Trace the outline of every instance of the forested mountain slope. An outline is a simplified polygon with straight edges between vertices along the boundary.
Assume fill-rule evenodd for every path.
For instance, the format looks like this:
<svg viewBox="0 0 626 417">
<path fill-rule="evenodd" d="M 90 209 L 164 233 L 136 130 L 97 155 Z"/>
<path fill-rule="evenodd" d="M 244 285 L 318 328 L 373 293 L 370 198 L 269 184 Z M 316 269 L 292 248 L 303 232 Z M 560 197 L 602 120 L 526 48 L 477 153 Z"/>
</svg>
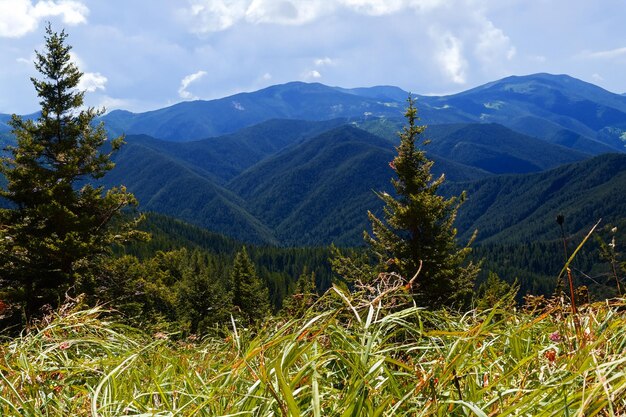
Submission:
<svg viewBox="0 0 626 417">
<path fill-rule="evenodd" d="M 555 218 L 560 212 L 567 220 L 568 234 L 589 230 L 593 224 L 602 218 L 605 223 L 617 221 L 625 216 L 626 210 L 626 154 L 607 154 L 584 161 L 563 166 L 549 171 L 524 175 L 510 175 L 493 177 L 471 183 L 447 184 L 444 188 L 444 193 L 455 194 L 466 189 L 468 200 L 458 213 L 457 224 L 462 234 L 467 237 L 474 229 L 478 229 L 478 241 L 495 242 L 537 241 L 557 238 L 560 233 L 556 225 Z"/>
</svg>

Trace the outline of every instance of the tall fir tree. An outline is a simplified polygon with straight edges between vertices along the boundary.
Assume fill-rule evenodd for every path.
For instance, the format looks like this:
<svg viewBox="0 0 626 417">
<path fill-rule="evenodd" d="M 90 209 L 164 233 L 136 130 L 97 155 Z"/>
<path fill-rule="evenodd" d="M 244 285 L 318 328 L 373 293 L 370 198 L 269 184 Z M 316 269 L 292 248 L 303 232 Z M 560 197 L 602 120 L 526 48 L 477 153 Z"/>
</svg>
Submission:
<svg viewBox="0 0 626 417">
<path fill-rule="evenodd" d="M 269 292 L 267 288 L 256 273 L 255 268 L 249 256 L 245 247 L 244 247 L 236 254 L 231 275 L 232 287 L 232 304 L 239 309 L 244 320 L 248 324 L 254 325 L 260 323 L 270 313 L 269 296 Z"/>
<path fill-rule="evenodd" d="M 121 219 L 121 211 L 124 207 L 137 204 L 135 198 L 122 187 L 108 190 L 90 185 L 90 181 L 99 179 L 114 166 L 110 155 L 124 143 L 122 137 L 109 141 L 110 152 L 102 152 L 107 136 L 102 124 L 94 125 L 94 119 L 104 111 L 83 107 L 84 92 L 77 90 L 82 74 L 70 58 L 71 47 L 65 43 L 67 34 L 54 32 L 48 23 L 45 40 L 45 52 L 36 54 L 35 67 L 44 78 L 40 79 L 30 78 L 40 99 L 41 113 L 36 121 L 22 119 L 14 114 L 10 124 L 18 145 L 9 148 L 9 156 L 1 158 L 0 171 L 7 180 L 6 188 L 0 190 L 0 196 L 11 203 L 11 208 L 0 211 L 0 266 L 3 292 L 0 296 L 20 305 L 27 316 L 35 314 L 43 304 L 57 305 L 79 277 L 89 275 L 101 256 L 108 253 L 113 242 L 124 240 L 133 232 L 135 223 Z"/>
<path fill-rule="evenodd" d="M 469 245 L 460 249 L 456 242 L 456 230 L 453 225 L 458 208 L 464 199 L 464 195 L 447 199 L 437 194 L 437 190 L 444 180 L 444 175 L 434 180 L 431 173 L 433 161 L 428 159 L 424 151 L 416 147 L 419 139 L 424 146 L 429 140 L 421 140 L 425 127 L 416 124 L 418 119 L 414 99 L 409 96 L 406 114 L 407 124 L 399 134 L 400 140 L 396 156 L 390 164 L 397 176 L 391 180 L 397 196 L 386 193 L 376 193 L 384 201 L 384 221 L 368 211 L 372 227 L 373 236 L 365 232 L 365 239 L 378 261 L 379 271 L 394 272 L 409 280 L 418 272 L 422 261 L 421 271 L 411 289 L 418 304 L 434 307 L 442 305 L 461 305 L 470 299 L 475 278 L 479 270 L 478 266 L 465 260 L 470 251 Z"/>
<path fill-rule="evenodd" d="M 221 325 L 229 321 L 232 310 L 231 295 L 225 290 L 226 286 L 222 276 L 222 268 L 216 258 L 206 256 L 196 249 L 189 260 L 189 265 L 185 270 L 182 278 L 177 287 L 177 306 L 179 321 L 185 323 L 188 331 L 194 334 L 205 334 L 219 330 Z"/>
</svg>

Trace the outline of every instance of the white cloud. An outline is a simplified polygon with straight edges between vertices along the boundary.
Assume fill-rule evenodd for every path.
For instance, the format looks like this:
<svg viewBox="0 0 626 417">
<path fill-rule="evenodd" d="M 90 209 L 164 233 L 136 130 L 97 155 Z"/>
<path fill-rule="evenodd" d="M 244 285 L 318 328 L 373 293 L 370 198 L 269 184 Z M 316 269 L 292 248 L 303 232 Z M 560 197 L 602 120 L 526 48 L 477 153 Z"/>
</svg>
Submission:
<svg viewBox="0 0 626 417">
<path fill-rule="evenodd" d="M 377 16 L 389 14 L 396 12 L 407 6 L 408 2 L 401 0 L 345 0 L 341 1 L 345 6 L 358 12 L 369 15 Z"/>
<path fill-rule="evenodd" d="M 207 72 L 202 70 L 195 73 L 185 76 L 181 81 L 180 88 L 179 86 L 178 92 L 179 96 L 184 99 L 197 99 L 197 97 L 187 90 L 190 84 L 194 82 L 207 75 Z"/>
<path fill-rule="evenodd" d="M 611 59 L 625 55 L 626 55 L 626 47 L 617 48 L 609 50 L 599 51 L 591 52 L 593 51 L 586 51 L 580 54 L 583 58 L 602 59 Z"/>
<path fill-rule="evenodd" d="M 240 22 L 246 22 L 255 24 L 266 23 L 288 25 L 298 25 L 307 23 L 341 10 L 346 10 L 365 15 L 376 16 L 387 15 L 409 9 L 421 12 L 432 10 L 445 4 L 445 0 L 188 0 L 190 6 L 181 11 L 192 23 L 191 30 L 197 33 L 209 33 L 225 30 Z"/>
<path fill-rule="evenodd" d="M 103 96 L 100 100 L 97 107 L 100 108 L 104 107 L 107 112 L 116 109 L 128 109 L 132 102 L 131 100 L 124 99 L 107 96 Z"/>
<path fill-rule="evenodd" d="M 325 66 L 329 66 L 334 65 L 334 61 L 330 58 L 329 57 L 325 57 L 323 58 L 319 58 L 314 61 L 315 66 L 320 67 Z"/>
<path fill-rule="evenodd" d="M 503 58 L 509 61 L 516 55 L 516 48 L 512 45 L 509 37 L 505 35 L 502 30 L 494 26 L 491 21 L 486 20 L 481 31 L 478 35 L 478 41 L 475 48 L 475 52 L 478 59 L 487 67 L 492 67 L 501 63 Z"/>
<path fill-rule="evenodd" d="M 595 82 L 600 82 L 604 81 L 604 79 L 601 75 L 597 73 L 593 73 L 591 77 Z"/>
<path fill-rule="evenodd" d="M 267 73 L 264 73 L 261 77 L 262 80 L 267 81 L 271 80 L 272 79 L 272 75 L 271 74 L 266 72 Z"/>
<path fill-rule="evenodd" d="M 252 23 L 270 23 L 288 25 L 297 25 L 310 22 L 322 15 L 332 12 L 334 6 L 332 1 L 324 0 L 291 1 L 287 0 L 275 1 L 277 0 L 252 0 L 247 7 L 245 14 L 245 20 Z"/>
<path fill-rule="evenodd" d="M 37 29 L 40 21 L 48 17 L 61 16 L 63 24 L 74 25 L 86 23 L 89 12 L 88 8 L 82 2 L 73 0 L 60 0 L 56 1 L 48 0 L 42 0 L 33 5 L 32 0 L 2 0 L 0 3 L 0 37 L 18 38 Z"/>
<path fill-rule="evenodd" d="M 320 79 L 322 76 L 320 72 L 316 70 L 312 70 L 305 72 L 302 76 L 302 78 L 305 80 Z"/>
<path fill-rule="evenodd" d="M 35 5 L 33 9 L 35 16 L 40 19 L 53 16 L 62 16 L 63 23 L 70 25 L 74 25 L 83 24 L 87 22 L 86 18 L 89 12 L 88 8 L 85 5 L 78 1 L 70 0 L 61 0 L 57 2 L 50 0 L 46 1 L 42 0 Z"/>
<path fill-rule="evenodd" d="M 233 25 L 244 17 L 249 1 L 245 0 L 192 0 L 190 8 L 185 12 L 191 17 L 195 24 L 194 30 L 201 33 L 225 30 Z"/>
<path fill-rule="evenodd" d="M 463 56 L 463 48 L 461 40 L 454 36 L 450 33 L 446 31 L 439 39 L 439 48 L 436 54 L 436 59 L 443 71 L 444 71 L 451 81 L 457 84 L 464 84 L 466 81 L 466 76 L 467 62 Z M 431 36 L 433 36 L 433 31 L 431 31 Z"/>
<path fill-rule="evenodd" d="M 97 90 L 105 90 L 105 86 L 108 80 L 107 78 L 98 72 L 94 73 L 90 72 L 84 72 L 78 85 L 78 90 L 83 90 L 89 92 L 94 92 Z"/>
</svg>

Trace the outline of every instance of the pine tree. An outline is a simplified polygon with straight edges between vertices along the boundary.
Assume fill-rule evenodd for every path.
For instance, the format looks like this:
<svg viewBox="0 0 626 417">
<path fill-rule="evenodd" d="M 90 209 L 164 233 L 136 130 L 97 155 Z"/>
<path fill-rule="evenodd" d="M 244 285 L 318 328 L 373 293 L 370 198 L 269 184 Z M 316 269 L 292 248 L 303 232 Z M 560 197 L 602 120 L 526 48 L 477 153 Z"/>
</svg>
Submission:
<svg viewBox="0 0 626 417">
<path fill-rule="evenodd" d="M 254 325 L 262 321 L 270 311 L 269 302 L 269 292 L 267 288 L 263 283 L 256 273 L 254 266 L 248 255 L 245 246 L 236 255 L 231 275 L 233 299 L 233 305 L 239 309 L 246 323 Z"/>
<path fill-rule="evenodd" d="M 229 321 L 232 308 L 230 295 L 226 290 L 221 274 L 221 268 L 215 258 L 208 259 L 204 257 L 202 253 L 196 250 L 192 255 L 189 261 L 190 265 L 186 268 L 177 289 L 177 307 L 179 319 L 187 325 L 190 332 L 194 334 L 206 334 L 212 329 L 219 329 L 219 326 Z"/>
<path fill-rule="evenodd" d="M 309 273 L 306 268 L 305 268 L 297 281 L 293 292 L 285 301 L 283 311 L 290 317 L 302 317 L 306 312 L 315 302 L 318 298 L 316 290 L 315 273 L 313 272 Z"/>
<path fill-rule="evenodd" d="M 40 100 L 41 114 L 36 121 L 23 119 L 14 115 L 10 123 L 18 145 L 9 148 L 9 156 L 1 158 L 0 171 L 7 179 L 7 187 L 0 191 L 0 196 L 10 202 L 11 208 L 0 211 L 0 264 L 3 292 L 0 296 L 22 305 L 27 316 L 33 315 L 44 304 L 57 305 L 67 291 L 76 283 L 79 276 L 84 276 L 94 270 L 100 257 L 108 253 L 113 242 L 126 239 L 134 228 L 134 223 L 122 220 L 121 211 L 124 207 L 137 204 L 135 198 L 122 187 L 105 191 L 102 187 L 93 187 L 89 182 L 100 178 L 114 166 L 110 155 L 122 145 L 122 136 L 109 142 L 102 124 L 96 125 L 93 120 L 104 111 L 91 108 L 83 109 L 83 92 L 77 90 L 82 74 L 70 59 L 71 46 L 65 45 L 67 34 L 54 32 L 48 24 L 45 40 L 45 52 L 36 54 L 35 67 L 44 78 L 40 79 L 31 78 Z M 110 146 L 110 152 L 102 152 L 102 146 Z"/>
<path fill-rule="evenodd" d="M 379 270 L 397 273 L 409 281 L 424 263 L 412 289 L 417 304 L 430 306 L 449 305 L 460 305 L 469 299 L 478 267 L 471 263 L 465 265 L 465 260 L 470 251 L 469 247 L 459 248 L 456 243 L 456 230 L 453 225 L 458 208 L 464 199 L 464 195 L 447 199 L 437 194 L 437 190 L 444 180 L 444 175 L 434 181 L 431 172 L 433 161 L 427 158 L 424 151 L 417 148 L 416 144 L 426 127 L 416 125 L 417 113 L 413 98 L 409 97 L 405 116 L 408 123 L 399 134 L 401 143 L 396 149 L 398 154 L 390 164 L 397 176 L 391 180 L 398 197 L 385 193 L 377 193 L 384 203 L 384 221 L 369 212 L 373 235 L 365 234 L 365 239 L 378 260 Z M 428 140 L 422 140 L 424 146 Z"/>
</svg>

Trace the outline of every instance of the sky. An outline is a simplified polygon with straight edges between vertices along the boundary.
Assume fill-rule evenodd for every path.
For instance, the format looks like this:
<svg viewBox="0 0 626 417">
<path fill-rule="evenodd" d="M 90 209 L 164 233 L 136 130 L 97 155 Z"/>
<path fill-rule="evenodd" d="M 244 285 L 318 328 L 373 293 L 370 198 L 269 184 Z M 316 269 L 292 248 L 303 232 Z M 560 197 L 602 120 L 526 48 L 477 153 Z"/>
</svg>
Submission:
<svg viewBox="0 0 626 417">
<path fill-rule="evenodd" d="M 626 93 L 626 2 L 620 0 L 168 0 L 0 0 L 0 113 L 30 114 L 40 107 L 29 77 L 38 76 L 33 66 L 34 50 L 43 51 L 45 24 L 50 22 L 54 30 L 66 29 L 74 61 L 84 73 L 81 86 L 86 92 L 86 103 L 91 106 L 140 112 L 168 106 L 184 100 L 211 99 L 291 81 L 315 82 L 348 88 L 381 85 L 394 85 L 417 94 L 452 94 L 510 75 L 522 75 L 540 72 L 571 75 L 617 93 Z"/>
</svg>

